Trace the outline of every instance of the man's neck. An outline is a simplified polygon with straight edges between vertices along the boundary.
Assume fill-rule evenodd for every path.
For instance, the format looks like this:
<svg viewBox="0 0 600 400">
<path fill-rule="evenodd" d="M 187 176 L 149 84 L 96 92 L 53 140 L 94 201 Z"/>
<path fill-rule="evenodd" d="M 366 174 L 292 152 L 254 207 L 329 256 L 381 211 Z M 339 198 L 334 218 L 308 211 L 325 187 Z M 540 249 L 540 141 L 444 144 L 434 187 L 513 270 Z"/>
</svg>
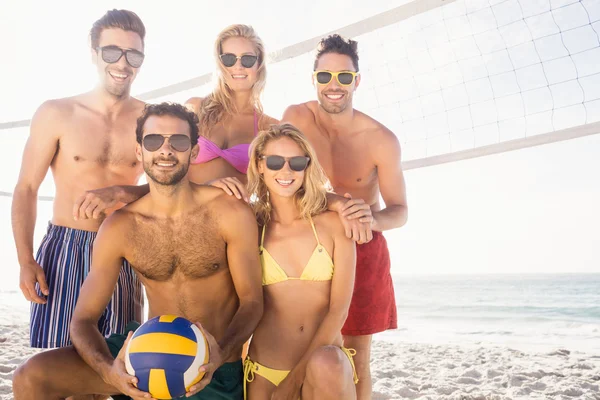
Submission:
<svg viewBox="0 0 600 400">
<path fill-rule="evenodd" d="M 89 94 L 94 108 L 99 112 L 105 115 L 117 115 L 123 111 L 130 102 L 132 98 L 128 92 L 121 96 L 116 96 L 111 94 L 101 87 L 97 87 Z"/>
<path fill-rule="evenodd" d="M 330 135 L 337 135 L 341 133 L 348 132 L 352 127 L 354 123 L 354 116 L 355 114 L 351 104 L 343 111 L 339 113 L 329 113 L 319 104 L 317 108 L 317 112 L 316 119 L 318 124 Z"/>
<path fill-rule="evenodd" d="M 175 217 L 182 214 L 188 207 L 187 207 L 193 200 L 193 194 L 190 182 L 186 177 L 178 183 L 174 185 L 162 185 L 155 182 L 150 179 L 148 183 L 150 189 L 149 193 L 155 215 L 163 217 Z"/>
</svg>

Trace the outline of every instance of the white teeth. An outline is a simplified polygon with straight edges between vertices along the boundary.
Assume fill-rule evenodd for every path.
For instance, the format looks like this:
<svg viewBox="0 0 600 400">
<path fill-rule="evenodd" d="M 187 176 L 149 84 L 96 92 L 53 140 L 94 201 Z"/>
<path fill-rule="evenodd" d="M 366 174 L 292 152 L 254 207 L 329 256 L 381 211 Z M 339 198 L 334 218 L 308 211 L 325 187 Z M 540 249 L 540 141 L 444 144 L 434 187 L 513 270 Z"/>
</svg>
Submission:
<svg viewBox="0 0 600 400">
<path fill-rule="evenodd" d="M 127 78 L 127 75 L 123 74 L 119 74 L 111 72 L 111 75 L 116 78 L 124 79 Z"/>
<path fill-rule="evenodd" d="M 232 75 L 232 77 L 236 79 L 245 78 L 248 76 L 244 75 Z"/>
<path fill-rule="evenodd" d="M 328 98 L 333 99 L 335 100 L 340 99 L 344 96 L 342 95 L 333 95 L 329 94 L 325 96 Z"/>
<path fill-rule="evenodd" d="M 157 165 L 165 167 L 170 167 L 175 165 L 176 164 L 168 163 L 157 163 Z"/>
<path fill-rule="evenodd" d="M 279 184 L 284 185 L 289 185 L 294 181 L 292 180 L 280 180 L 278 179 L 276 180 Z"/>
</svg>

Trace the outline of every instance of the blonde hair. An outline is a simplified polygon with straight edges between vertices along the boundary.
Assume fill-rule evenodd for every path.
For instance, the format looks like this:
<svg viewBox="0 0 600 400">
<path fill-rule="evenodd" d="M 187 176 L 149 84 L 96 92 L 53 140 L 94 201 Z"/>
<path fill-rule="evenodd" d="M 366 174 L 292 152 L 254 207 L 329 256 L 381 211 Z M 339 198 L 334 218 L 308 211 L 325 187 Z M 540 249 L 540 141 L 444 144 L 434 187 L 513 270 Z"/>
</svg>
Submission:
<svg viewBox="0 0 600 400">
<path fill-rule="evenodd" d="M 326 210 L 327 206 L 326 194 L 329 186 L 327 178 L 320 164 L 312 147 L 301 132 L 293 125 L 286 123 L 279 125 L 272 125 L 267 131 L 261 131 L 251 144 L 249 165 L 247 173 L 249 194 L 254 200 L 251 204 L 260 225 L 269 223 L 271 211 L 268 190 L 258 166 L 265 149 L 270 142 L 283 138 L 287 138 L 293 141 L 301 148 L 303 153 L 311 159 L 304 173 L 304 180 L 300 189 L 294 194 L 294 199 L 302 217 L 307 219 Z"/>
<path fill-rule="evenodd" d="M 258 115 L 262 115 L 263 110 L 260 98 L 264 89 L 266 81 L 265 52 L 263 43 L 251 26 L 239 24 L 235 24 L 228 27 L 221 31 L 215 42 L 214 49 L 214 56 L 217 67 L 217 78 L 216 85 L 212 93 L 205 97 L 200 105 L 198 114 L 200 121 L 200 131 L 202 135 L 207 136 L 210 131 L 218 122 L 222 121 L 225 114 L 233 114 L 238 111 L 233 101 L 232 91 L 227 85 L 224 78 L 226 71 L 220 60 L 220 56 L 222 53 L 222 45 L 224 41 L 230 38 L 239 37 L 249 40 L 253 45 L 256 51 L 258 67 L 256 81 L 252 88 L 250 100 Z"/>
</svg>

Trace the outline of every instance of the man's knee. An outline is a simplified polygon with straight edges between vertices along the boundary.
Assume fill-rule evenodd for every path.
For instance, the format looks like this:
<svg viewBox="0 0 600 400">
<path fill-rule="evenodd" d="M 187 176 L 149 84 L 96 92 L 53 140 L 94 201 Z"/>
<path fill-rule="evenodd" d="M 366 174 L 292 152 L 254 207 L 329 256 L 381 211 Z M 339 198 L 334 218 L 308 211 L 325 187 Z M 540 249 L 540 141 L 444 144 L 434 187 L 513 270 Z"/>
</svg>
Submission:
<svg viewBox="0 0 600 400">
<path fill-rule="evenodd" d="M 351 371 L 347 356 L 342 351 L 339 347 L 333 346 L 323 346 L 312 353 L 307 365 L 307 377 L 315 388 L 321 388 L 328 391 L 343 390 L 345 380 L 351 378 Z"/>
<path fill-rule="evenodd" d="M 15 396 L 26 391 L 40 390 L 42 389 L 46 390 L 49 382 L 48 369 L 44 367 L 43 362 L 37 354 L 25 362 L 25 363 L 18 367 L 13 376 L 13 391 L 15 392 Z"/>
</svg>

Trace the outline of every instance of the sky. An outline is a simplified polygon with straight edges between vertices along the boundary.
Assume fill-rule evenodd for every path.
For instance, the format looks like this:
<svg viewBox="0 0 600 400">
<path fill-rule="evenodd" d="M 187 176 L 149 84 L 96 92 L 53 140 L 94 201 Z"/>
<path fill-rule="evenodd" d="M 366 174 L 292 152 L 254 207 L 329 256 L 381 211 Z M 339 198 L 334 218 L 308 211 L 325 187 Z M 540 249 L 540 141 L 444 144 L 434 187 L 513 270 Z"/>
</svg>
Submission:
<svg viewBox="0 0 600 400">
<path fill-rule="evenodd" d="M 400 5 L 408 1 L 380 0 L 376 2 L 304 0 L 300 2 L 284 2 L 268 0 L 230 2 L 172 1 L 167 8 L 150 1 L 98 1 L 88 2 L 59 0 L 50 2 L 26 0 L 18 1 L 0 1 L 0 34 L 3 50 L 3 60 L 0 64 L 0 122 L 29 118 L 37 106 L 47 98 L 68 96 L 91 89 L 96 81 L 96 73 L 92 65 L 88 43 L 88 33 L 93 23 L 109 9 L 120 8 L 130 9 L 138 14 L 146 26 L 146 59 L 131 93 L 140 93 L 210 72 L 213 66 L 212 51 L 214 40 L 221 30 L 232 23 L 244 23 L 252 25 L 266 44 L 267 53 L 350 24 Z"/>
<path fill-rule="evenodd" d="M 393 272 L 399 274 L 439 273 L 443 274 L 516 273 L 600 272 L 600 211 L 598 205 L 600 201 L 600 134 L 587 137 L 473 159 L 407 171 L 406 180 L 409 205 L 409 221 L 404 228 L 386 233 L 392 252 Z"/>
<path fill-rule="evenodd" d="M 597 206 L 600 202 L 600 135 L 593 136 L 469 160 L 405 171 L 409 204 L 409 222 L 404 228 L 385 233 L 392 252 L 393 274 L 538 273 L 574 272 L 600 272 L 600 212 Z M 97 79 L 90 59 L 87 36 L 91 24 L 109 8 L 126 8 L 137 11 L 147 26 L 146 62 L 134 86 L 133 93 L 140 93 L 210 72 L 212 67 L 212 47 L 214 38 L 221 29 L 231 23 L 249 23 L 255 27 L 271 51 L 349 24 L 404 3 L 386 0 L 377 2 L 304 0 L 300 2 L 261 1 L 228 3 L 211 2 L 209 8 L 196 1 L 169 2 L 170 8 L 158 7 L 155 2 L 124 1 L 66 2 L 0 2 L 0 33 L 4 57 L 0 65 L 0 122 L 28 119 L 37 106 L 46 99 L 68 96 L 91 89 Z M 0 131 L 0 138 L 7 151 L 5 162 L 9 167 L 0 179 L 0 190 L 13 192 L 27 128 Z M 1 201 L 4 223 L 0 233 L 2 249 L 8 252 L 6 266 L 16 262 L 10 231 L 9 199 Z M 43 202 L 35 238 L 40 239 L 49 214 L 49 203 Z M 53 195 L 52 181 L 48 177 L 40 191 L 41 195 Z"/>
</svg>

